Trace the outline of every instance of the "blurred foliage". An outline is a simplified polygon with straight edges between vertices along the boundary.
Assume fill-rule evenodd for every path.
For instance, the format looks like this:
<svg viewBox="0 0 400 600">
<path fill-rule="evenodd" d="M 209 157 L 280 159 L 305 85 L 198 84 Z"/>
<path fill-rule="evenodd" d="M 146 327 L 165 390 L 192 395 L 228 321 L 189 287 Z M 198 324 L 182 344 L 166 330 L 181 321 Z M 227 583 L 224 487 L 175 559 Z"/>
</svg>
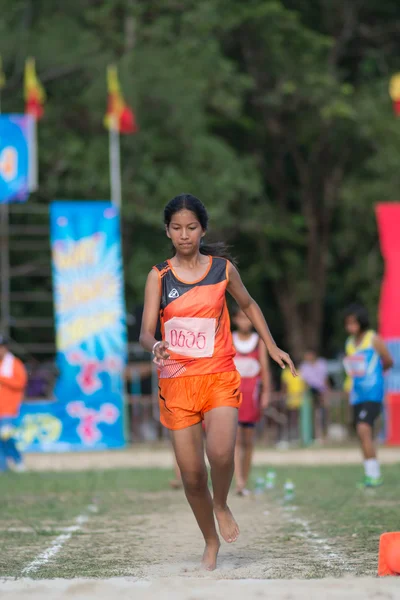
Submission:
<svg viewBox="0 0 400 600">
<path fill-rule="evenodd" d="M 105 67 L 117 63 L 125 99 L 134 107 L 140 127 L 139 134 L 121 138 L 124 246 L 127 306 L 130 313 L 142 302 L 144 281 L 150 268 L 170 252 L 169 242 L 163 234 L 162 207 L 176 193 L 189 191 L 204 200 L 211 214 L 210 238 L 223 237 L 234 245 L 244 281 L 263 308 L 278 341 L 299 356 L 306 346 L 317 346 L 328 356 L 340 351 L 343 341 L 341 311 L 348 302 L 360 299 L 376 314 L 382 270 L 373 205 L 380 200 L 397 200 L 400 180 L 397 158 L 400 147 L 400 128 L 393 116 L 387 89 L 390 75 L 400 68 L 400 7 L 396 1 L 326 0 L 151 0 L 76 0 L 48 2 L 44 0 L 0 0 L 0 50 L 8 82 L 2 94 L 2 111 L 23 111 L 22 79 L 25 56 L 36 56 L 38 73 L 48 95 L 45 116 L 39 127 L 40 157 L 40 192 L 32 201 L 48 202 L 54 198 L 77 199 L 101 199 L 109 197 L 108 137 L 102 123 L 106 104 Z M 34 336 L 27 330 L 25 339 Z"/>
</svg>

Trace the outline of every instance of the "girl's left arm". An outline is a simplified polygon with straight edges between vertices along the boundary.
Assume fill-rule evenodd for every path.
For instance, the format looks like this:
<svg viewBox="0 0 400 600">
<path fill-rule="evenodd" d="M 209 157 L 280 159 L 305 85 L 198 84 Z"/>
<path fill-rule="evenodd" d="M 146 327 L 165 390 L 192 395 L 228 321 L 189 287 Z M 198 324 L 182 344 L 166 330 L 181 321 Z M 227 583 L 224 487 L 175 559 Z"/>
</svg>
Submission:
<svg viewBox="0 0 400 600">
<path fill-rule="evenodd" d="M 261 398 L 261 407 L 264 408 L 268 407 L 271 391 L 271 383 L 269 363 L 267 350 L 264 342 L 260 338 L 259 345 L 259 353 L 261 370 L 260 375 L 262 387 Z"/>
<path fill-rule="evenodd" d="M 249 294 L 240 277 L 239 273 L 232 263 L 228 263 L 228 272 L 229 280 L 227 288 L 229 292 L 236 301 L 239 306 L 245 313 L 250 320 L 266 346 L 269 354 L 273 360 L 277 362 L 283 370 L 287 364 L 294 376 L 298 375 L 289 354 L 278 348 L 273 338 L 260 308 L 253 298 Z"/>
<path fill-rule="evenodd" d="M 384 341 L 380 336 L 376 335 L 373 343 L 374 347 L 380 356 L 383 364 L 384 372 L 393 367 L 394 362 L 392 357 Z"/>
</svg>

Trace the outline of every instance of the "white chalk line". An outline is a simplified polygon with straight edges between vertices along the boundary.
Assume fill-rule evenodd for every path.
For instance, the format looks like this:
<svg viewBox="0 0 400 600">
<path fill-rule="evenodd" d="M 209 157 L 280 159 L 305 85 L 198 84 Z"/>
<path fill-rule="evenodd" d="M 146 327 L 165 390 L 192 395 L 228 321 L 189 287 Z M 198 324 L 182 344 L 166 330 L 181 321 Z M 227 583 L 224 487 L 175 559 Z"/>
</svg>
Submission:
<svg viewBox="0 0 400 600">
<path fill-rule="evenodd" d="M 90 504 L 92 505 L 87 506 L 86 511 L 80 515 L 75 520 L 75 525 L 74 525 L 60 529 L 63 533 L 56 537 L 48 548 L 39 554 L 33 561 L 23 568 L 21 574 L 26 575 L 30 573 L 35 572 L 50 561 L 61 549 L 66 542 L 72 537 L 72 534 L 80 530 L 85 523 L 89 520 L 90 513 L 94 513 L 98 510 L 96 505 Z"/>
<path fill-rule="evenodd" d="M 352 571 L 344 557 L 336 551 L 328 544 L 326 539 L 321 538 L 318 534 L 313 531 L 309 522 L 304 519 L 296 517 L 290 514 L 290 511 L 297 511 L 297 506 L 286 507 L 284 511 L 286 518 L 290 523 L 301 527 L 303 531 L 296 531 L 297 535 L 307 541 L 309 545 L 317 555 L 319 559 L 324 561 L 328 567 L 337 566 L 346 571 Z"/>
</svg>

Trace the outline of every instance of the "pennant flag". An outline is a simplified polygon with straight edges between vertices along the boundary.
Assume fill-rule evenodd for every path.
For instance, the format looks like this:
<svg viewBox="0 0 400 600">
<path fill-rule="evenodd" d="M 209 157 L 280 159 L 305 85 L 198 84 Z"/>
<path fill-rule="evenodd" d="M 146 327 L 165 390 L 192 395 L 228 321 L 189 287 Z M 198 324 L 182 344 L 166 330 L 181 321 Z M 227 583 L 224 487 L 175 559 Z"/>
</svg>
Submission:
<svg viewBox="0 0 400 600">
<path fill-rule="evenodd" d="M 390 80 L 389 89 L 389 93 L 392 100 L 393 106 L 393 110 L 396 117 L 400 117 L 400 73 L 396 73 Z"/>
<path fill-rule="evenodd" d="M 31 115 L 37 120 L 41 119 L 44 113 L 45 92 L 37 77 L 36 73 L 35 60 L 32 58 L 28 58 L 25 64 L 24 85 L 25 107 L 25 113 Z"/>
<path fill-rule="evenodd" d="M 110 129 L 114 128 L 121 133 L 126 134 L 133 134 L 137 132 L 138 128 L 134 113 L 130 107 L 126 104 L 121 91 L 118 77 L 117 68 L 114 66 L 109 66 L 107 70 L 108 104 L 104 122 L 106 128 Z"/>
<path fill-rule="evenodd" d="M 0 58 L 0 90 L 4 88 L 6 83 L 6 80 L 5 75 L 3 69 L 3 65 L 1 55 Z"/>
</svg>

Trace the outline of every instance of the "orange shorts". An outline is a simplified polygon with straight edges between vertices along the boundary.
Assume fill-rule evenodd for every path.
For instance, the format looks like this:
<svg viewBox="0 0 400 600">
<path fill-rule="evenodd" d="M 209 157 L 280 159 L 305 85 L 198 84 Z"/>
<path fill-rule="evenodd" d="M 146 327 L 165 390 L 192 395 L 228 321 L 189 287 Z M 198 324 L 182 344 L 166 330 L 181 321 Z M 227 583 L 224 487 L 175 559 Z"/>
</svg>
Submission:
<svg viewBox="0 0 400 600">
<path fill-rule="evenodd" d="M 159 392 L 160 422 L 169 429 L 174 430 L 186 428 L 202 421 L 205 413 L 217 407 L 228 406 L 239 408 L 242 400 L 240 389 L 241 378 L 237 370 L 213 374 L 159 379 Z"/>
</svg>

